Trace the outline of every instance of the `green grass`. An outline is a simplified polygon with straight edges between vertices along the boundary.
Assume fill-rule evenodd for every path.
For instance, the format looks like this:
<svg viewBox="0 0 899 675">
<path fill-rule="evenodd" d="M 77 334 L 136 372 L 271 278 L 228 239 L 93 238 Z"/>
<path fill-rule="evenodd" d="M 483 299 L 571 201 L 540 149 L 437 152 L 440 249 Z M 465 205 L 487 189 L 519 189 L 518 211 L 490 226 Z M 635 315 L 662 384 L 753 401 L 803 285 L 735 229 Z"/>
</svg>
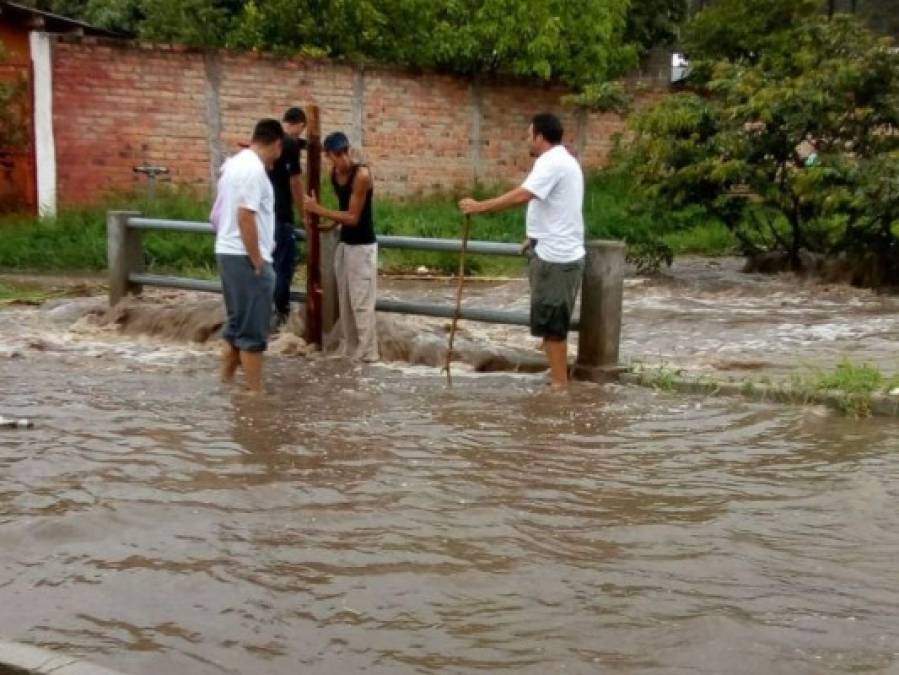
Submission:
<svg viewBox="0 0 899 675">
<path fill-rule="evenodd" d="M 846 413 L 856 417 L 865 417 L 870 415 L 871 399 L 873 395 L 886 393 L 899 385 L 899 375 L 887 376 L 875 367 L 864 363 L 854 363 L 846 357 L 833 370 L 813 372 L 806 380 L 813 390 L 820 392 L 838 392 L 841 404 Z"/>
<path fill-rule="evenodd" d="M 106 268 L 105 213 L 109 209 L 136 210 L 153 217 L 206 221 L 210 207 L 210 200 L 185 191 L 166 190 L 151 204 L 139 195 L 124 195 L 90 207 L 65 209 L 54 219 L 13 216 L 0 217 L 0 269 L 55 271 L 98 271 Z M 649 216 L 634 216 L 635 198 L 626 177 L 606 172 L 593 175 L 588 180 L 584 209 L 588 238 L 623 239 L 633 242 L 645 240 L 660 228 Z M 461 194 L 447 194 L 407 201 L 375 199 L 375 227 L 379 233 L 428 237 L 461 238 L 463 220 L 456 205 Z M 148 233 L 144 240 L 148 266 L 151 271 L 206 276 L 214 275 L 215 268 L 211 237 L 174 233 Z M 734 241 L 720 224 L 699 222 L 687 211 L 666 216 L 677 219 L 677 231 L 664 240 L 675 252 L 705 255 L 721 255 L 734 251 Z M 472 239 L 519 243 L 524 237 L 524 218 L 522 210 L 473 218 Z M 423 265 L 443 273 L 453 273 L 458 267 L 458 255 L 391 250 L 382 253 L 382 268 L 389 272 L 409 271 Z M 523 274 L 523 260 L 472 255 L 468 261 L 468 271 L 484 275 Z M 474 190 L 480 196 L 495 194 L 498 190 L 481 187 Z M 333 196 L 327 187 L 323 195 L 324 201 L 333 205 Z"/>
<path fill-rule="evenodd" d="M 748 397 L 802 404 L 825 402 L 838 408 L 847 415 L 856 418 L 863 418 L 871 415 L 873 397 L 886 394 L 899 386 L 899 373 L 889 376 L 869 364 L 852 362 L 847 357 L 830 370 L 808 369 L 793 373 L 784 380 L 774 381 L 769 376 L 737 382 L 741 394 Z M 698 388 L 708 394 L 735 382 L 719 383 L 663 364 L 655 366 L 633 363 L 630 371 L 639 376 L 641 384 L 666 392 L 679 391 L 696 392 Z"/>
<path fill-rule="evenodd" d="M 0 282 L 0 307 L 17 304 L 38 305 L 53 299 L 81 294 L 86 290 L 86 286 L 82 285 L 71 286 L 66 288 L 48 287 L 47 285 L 38 283 Z"/>
</svg>

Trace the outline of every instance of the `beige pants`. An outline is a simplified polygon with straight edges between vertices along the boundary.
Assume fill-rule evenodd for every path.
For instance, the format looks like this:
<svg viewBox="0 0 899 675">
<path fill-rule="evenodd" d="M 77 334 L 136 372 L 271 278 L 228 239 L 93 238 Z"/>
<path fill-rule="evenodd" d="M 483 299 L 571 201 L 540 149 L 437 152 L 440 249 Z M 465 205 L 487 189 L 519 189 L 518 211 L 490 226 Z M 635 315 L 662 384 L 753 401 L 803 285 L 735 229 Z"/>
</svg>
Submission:
<svg viewBox="0 0 899 675">
<path fill-rule="evenodd" d="M 369 362 L 377 361 L 379 357 L 376 328 L 376 318 L 375 307 L 377 288 L 377 244 L 365 245 L 349 245 L 342 243 L 337 245 L 335 256 L 335 272 L 337 279 L 341 352 L 350 357 Z"/>
</svg>

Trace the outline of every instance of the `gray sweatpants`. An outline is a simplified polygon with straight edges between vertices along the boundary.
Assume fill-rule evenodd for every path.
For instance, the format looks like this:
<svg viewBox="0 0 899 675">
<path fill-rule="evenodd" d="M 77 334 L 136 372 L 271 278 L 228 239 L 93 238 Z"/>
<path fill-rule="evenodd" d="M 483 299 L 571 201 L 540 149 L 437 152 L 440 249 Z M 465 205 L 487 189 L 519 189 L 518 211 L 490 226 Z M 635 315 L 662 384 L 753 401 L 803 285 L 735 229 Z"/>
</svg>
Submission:
<svg viewBox="0 0 899 675">
<path fill-rule="evenodd" d="M 377 260 L 378 249 L 377 244 L 363 245 L 353 245 L 338 243 L 335 255 L 335 273 L 337 278 L 341 350 L 346 356 L 369 362 L 377 361 L 379 357 L 376 328 Z"/>
</svg>

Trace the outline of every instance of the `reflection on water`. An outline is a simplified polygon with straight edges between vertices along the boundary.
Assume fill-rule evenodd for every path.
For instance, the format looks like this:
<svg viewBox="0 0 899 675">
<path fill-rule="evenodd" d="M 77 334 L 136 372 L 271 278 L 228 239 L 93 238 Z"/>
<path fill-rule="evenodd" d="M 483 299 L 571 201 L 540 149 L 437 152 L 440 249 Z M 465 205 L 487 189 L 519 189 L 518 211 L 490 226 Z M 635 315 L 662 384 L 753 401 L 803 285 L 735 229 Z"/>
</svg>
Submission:
<svg viewBox="0 0 899 675">
<path fill-rule="evenodd" d="M 899 424 L 882 420 L 855 422 L 812 409 L 780 409 L 746 402 L 678 398 L 615 387 L 578 386 L 567 397 L 545 393 L 540 375 L 461 375 L 450 391 L 435 370 L 351 366 L 339 362 L 273 358 L 267 398 L 249 398 L 216 383 L 214 355 L 200 351 L 184 358 L 159 350 L 152 358 L 75 358 L 67 353 L 0 361 L 1 413 L 40 421 L 35 431 L 0 434 L 0 634 L 81 655 L 137 675 L 237 673 L 749 673 L 883 672 L 899 660 L 899 511 Z"/>
</svg>

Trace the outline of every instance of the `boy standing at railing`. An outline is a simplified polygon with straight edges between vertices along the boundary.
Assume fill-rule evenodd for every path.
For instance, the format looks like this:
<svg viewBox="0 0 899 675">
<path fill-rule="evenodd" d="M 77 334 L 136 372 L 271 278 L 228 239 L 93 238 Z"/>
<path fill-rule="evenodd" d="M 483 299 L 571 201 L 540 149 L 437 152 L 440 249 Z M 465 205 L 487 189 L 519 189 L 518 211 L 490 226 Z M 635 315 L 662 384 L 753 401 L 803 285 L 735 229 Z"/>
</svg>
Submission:
<svg viewBox="0 0 899 675">
<path fill-rule="evenodd" d="M 330 210 L 320 205 L 315 194 L 308 195 L 303 203 L 306 212 L 316 214 L 340 226 L 340 240 L 335 255 L 335 272 L 338 288 L 339 324 L 341 335 L 340 355 L 367 362 L 379 361 L 376 327 L 376 302 L 378 249 L 373 220 L 373 181 L 369 167 L 352 161 L 348 137 L 343 132 L 334 132 L 324 140 L 323 149 L 332 167 L 331 182 L 339 204 L 338 210 Z M 323 223 L 323 229 L 334 226 Z"/>
</svg>

